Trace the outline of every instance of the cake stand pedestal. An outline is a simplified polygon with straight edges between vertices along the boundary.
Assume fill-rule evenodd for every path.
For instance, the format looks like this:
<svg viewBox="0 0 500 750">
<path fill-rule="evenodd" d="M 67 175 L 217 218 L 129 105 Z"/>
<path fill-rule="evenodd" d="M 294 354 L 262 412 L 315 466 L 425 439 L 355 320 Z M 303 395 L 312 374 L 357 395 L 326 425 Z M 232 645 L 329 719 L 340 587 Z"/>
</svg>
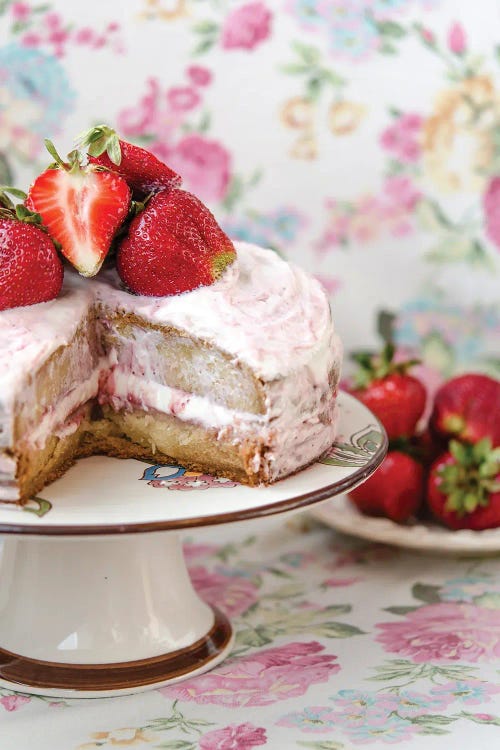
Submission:
<svg viewBox="0 0 500 750">
<path fill-rule="evenodd" d="M 0 533 L 5 535 L 0 561 L 0 686 L 22 692 L 58 697 L 99 697 L 133 693 L 169 684 L 204 672 L 222 661 L 232 648 L 233 636 L 230 622 L 222 612 L 206 604 L 194 590 L 184 560 L 179 531 L 304 509 L 362 483 L 380 464 L 388 447 L 385 434 L 373 415 L 351 396 L 340 394 L 340 438 L 321 462 L 268 488 L 250 488 L 187 471 L 181 467 L 99 457 L 82 459 L 61 479 L 49 486 L 24 509 L 3 505 L 0 509 Z"/>
<path fill-rule="evenodd" d="M 214 666 L 226 656 L 232 646 L 232 628 L 225 615 L 203 602 L 193 589 L 184 560 L 179 534 L 171 531 L 153 534 L 71 539 L 18 537 L 5 540 L 0 572 L 0 685 L 37 694 L 69 697 L 80 691 L 89 697 L 144 690 L 200 673 Z"/>
</svg>

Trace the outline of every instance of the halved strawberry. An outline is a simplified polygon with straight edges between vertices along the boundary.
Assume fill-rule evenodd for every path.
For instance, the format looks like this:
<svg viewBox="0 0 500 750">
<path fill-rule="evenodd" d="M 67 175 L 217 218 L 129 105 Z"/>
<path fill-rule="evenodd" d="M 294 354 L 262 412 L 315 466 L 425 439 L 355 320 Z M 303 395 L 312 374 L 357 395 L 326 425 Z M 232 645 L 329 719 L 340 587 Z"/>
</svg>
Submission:
<svg viewBox="0 0 500 750">
<path fill-rule="evenodd" d="M 120 243 L 117 258 L 117 269 L 121 278 L 132 292 L 149 296 L 167 296 L 182 293 L 202 286 L 211 285 L 236 258 L 236 252 L 231 241 L 219 226 L 210 211 L 197 197 L 186 191 L 174 189 L 160 192 L 153 196 L 147 204 L 145 210 L 131 221 L 128 234 Z"/>
<path fill-rule="evenodd" d="M 47 148 L 55 160 L 54 164 L 36 178 L 29 190 L 26 206 L 40 214 L 52 238 L 60 244 L 62 253 L 77 269 L 82 276 L 90 277 L 97 274 L 109 250 L 115 234 L 126 217 L 130 206 L 131 194 L 126 181 L 116 174 L 91 165 L 82 166 L 78 152 L 74 151 L 68 155 L 68 162 L 63 162 L 50 141 L 45 141 Z"/>
<path fill-rule="evenodd" d="M 82 147 L 86 147 L 90 162 L 107 168 L 121 175 L 140 198 L 149 193 L 180 186 L 182 181 L 180 176 L 150 152 L 143 148 L 120 139 L 114 130 L 105 125 L 99 125 L 84 133 L 78 142 Z"/>
</svg>

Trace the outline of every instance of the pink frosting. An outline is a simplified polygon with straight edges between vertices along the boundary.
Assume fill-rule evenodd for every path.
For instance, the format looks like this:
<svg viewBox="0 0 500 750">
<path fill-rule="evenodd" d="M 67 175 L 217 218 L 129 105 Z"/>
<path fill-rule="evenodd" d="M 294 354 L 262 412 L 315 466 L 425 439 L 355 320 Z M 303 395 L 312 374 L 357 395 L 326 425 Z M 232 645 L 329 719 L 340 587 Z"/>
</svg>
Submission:
<svg viewBox="0 0 500 750">
<path fill-rule="evenodd" d="M 215 345 L 249 366 L 265 381 L 285 376 L 307 363 L 315 369 L 319 383 L 324 381 L 337 354 L 332 348 L 333 327 L 329 305 L 324 290 L 318 282 L 301 269 L 284 261 L 274 252 L 241 242 L 236 244 L 238 259 L 215 285 L 200 288 L 185 294 L 162 298 L 131 295 L 122 289 L 115 273 L 109 273 L 101 280 L 95 281 L 96 295 L 105 308 L 131 312 L 153 322 L 176 327 Z"/>
</svg>

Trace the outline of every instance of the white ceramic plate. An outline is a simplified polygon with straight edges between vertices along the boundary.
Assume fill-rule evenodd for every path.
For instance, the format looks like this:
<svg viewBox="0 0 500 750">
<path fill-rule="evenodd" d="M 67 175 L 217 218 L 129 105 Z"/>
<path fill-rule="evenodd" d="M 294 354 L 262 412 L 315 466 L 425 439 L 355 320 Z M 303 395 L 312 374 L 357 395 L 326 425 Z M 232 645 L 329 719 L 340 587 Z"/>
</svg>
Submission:
<svg viewBox="0 0 500 750">
<path fill-rule="evenodd" d="M 452 531 L 431 522 L 417 522 L 406 524 L 398 524 L 388 519 L 371 517 L 362 514 L 346 495 L 340 495 L 335 500 L 324 503 L 311 511 L 312 516 L 338 531 L 372 541 L 384 543 L 414 550 L 448 555 L 453 554 L 472 556 L 490 555 L 500 552 L 500 529 L 477 531 L 462 530 Z"/>
<path fill-rule="evenodd" d="M 380 464 L 386 452 L 387 442 L 383 429 L 369 410 L 352 396 L 342 393 L 339 397 L 340 419 L 338 440 L 321 461 L 296 474 L 269 487 L 251 488 L 186 470 L 176 465 L 156 465 L 134 460 L 123 460 L 98 456 L 80 460 L 63 477 L 44 489 L 38 497 L 22 508 L 11 503 L 0 506 L 0 533 L 48 535 L 90 535 L 170 530 L 235 521 L 305 508 L 350 489 L 364 481 Z"/>
</svg>

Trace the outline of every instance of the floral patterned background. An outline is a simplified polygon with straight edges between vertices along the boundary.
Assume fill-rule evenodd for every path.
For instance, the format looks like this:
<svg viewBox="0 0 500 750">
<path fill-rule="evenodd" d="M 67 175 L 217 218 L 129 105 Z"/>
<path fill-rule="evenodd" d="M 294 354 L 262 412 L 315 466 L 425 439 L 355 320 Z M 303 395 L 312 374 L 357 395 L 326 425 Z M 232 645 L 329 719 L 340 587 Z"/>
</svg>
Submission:
<svg viewBox="0 0 500 750">
<path fill-rule="evenodd" d="M 92 124 L 107 120 L 127 138 L 146 145 L 183 175 L 185 186 L 207 201 L 231 236 L 261 243 L 313 270 L 332 296 L 338 326 L 348 349 L 377 344 L 377 330 L 391 327 L 399 346 L 420 351 L 430 384 L 453 372 L 473 368 L 499 375 L 500 292 L 500 49 L 497 32 L 500 10 L 496 0 L 481 0 L 480 7 L 465 0 L 132 0 L 86 0 L 84 15 L 81 3 L 61 0 L 39 3 L 0 0 L 0 181 L 26 186 L 46 160 L 42 139 L 49 136 L 68 151 L 75 136 Z"/>
<path fill-rule="evenodd" d="M 50 136 L 64 152 L 82 130 L 103 120 L 117 127 L 125 138 L 146 145 L 183 175 L 185 185 L 208 203 L 231 236 L 263 244 L 312 270 L 330 293 L 339 330 L 348 350 L 378 343 L 378 331 L 391 328 L 399 347 L 420 352 L 429 385 L 454 372 L 473 368 L 500 375 L 500 87 L 499 4 L 494 0 L 143 0 L 19 2 L 0 0 L 0 181 L 24 187 L 47 162 L 42 139 Z M 142 696 L 106 701 L 53 702 L 0 690 L 1 750 L 18 750 L 28 743 L 37 750 L 87 750 L 100 747 L 154 747 L 175 750 L 248 750 L 257 746 L 343 750 L 366 744 L 376 750 L 397 743 L 409 748 L 492 747 L 498 735 L 499 590 L 494 561 L 437 560 L 343 540 L 318 526 L 308 534 L 266 528 L 256 537 L 227 529 L 227 545 L 218 534 L 210 542 L 193 539 L 187 549 L 195 583 L 205 596 L 225 608 L 238 626 L 234 656 L 207 676 Z"/>
</svg>

